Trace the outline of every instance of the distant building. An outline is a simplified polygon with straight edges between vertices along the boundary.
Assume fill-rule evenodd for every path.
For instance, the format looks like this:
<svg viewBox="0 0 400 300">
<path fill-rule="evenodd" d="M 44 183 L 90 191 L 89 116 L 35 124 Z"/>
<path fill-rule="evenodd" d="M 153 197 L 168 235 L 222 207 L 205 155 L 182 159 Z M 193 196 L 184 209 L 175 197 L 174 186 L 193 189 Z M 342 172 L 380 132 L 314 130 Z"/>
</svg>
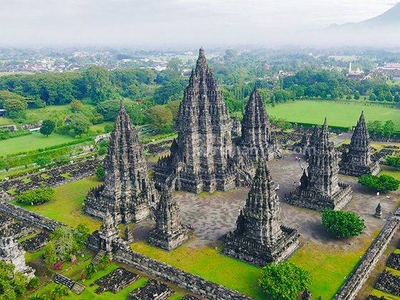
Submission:
<svg viewBox="0 0 400 300">
<path fill-rule="evenodd" d="M 360 79 L 364 79 L 365 75 L 365 73 L 359 68 L 358 68 L 355 70 L 352 69 L 352 64 L 350 61 L 349 65 L 348 74 L 346 76 L 349 78 Z"/>
<path fill-rule="evenodd" d="M 6 114 L 6 110 L 4 109 L 0 109 L 0 117 L 4 117 Z"/>
</svg>

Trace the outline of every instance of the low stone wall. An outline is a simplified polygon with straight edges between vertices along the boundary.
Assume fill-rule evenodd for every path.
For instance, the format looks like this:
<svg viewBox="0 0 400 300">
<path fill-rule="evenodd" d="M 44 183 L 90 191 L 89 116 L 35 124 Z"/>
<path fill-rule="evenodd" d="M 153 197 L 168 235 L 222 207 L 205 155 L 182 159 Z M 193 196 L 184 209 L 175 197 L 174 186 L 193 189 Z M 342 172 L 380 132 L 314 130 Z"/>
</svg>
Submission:
<svg viewBox="0 0 400 300">
<path fill-rule="evenodd" d="M 15 179 L 5 180 L 0 183 L 0 188 L 5 191 L 14 190 L 18 193 L 31 189 L 42 187 L 44 185 L 48 187 L 54 187 L 90 176 L 94 174 L 97 167 L 101 165 L 101 161 L 95 158 L 91 158 L 82 161 L 78 161 L 71 164 L 70 163 L 32 174 L 25 174 Z M 67 173 L 69 177 L 65 176 Z"/>
<path fill-rule="evenodd" d="M 150 275 L 172 283 L 184 289 L 208 299 L 216 299 L 221 300 L 225 299 L 234 300 L 246 300 L 250 298 L 239 293 L 228 289 L 220 285 L 213 283 L 195 275 L 188 273 L 166 264 L 147 257 L 131 250 L 127 249 L 125 244 L 120 243 L 116 245 L 115 254 L 113 255 L 113 259 L 139 270 Z"/>
<path fill-rule="evenodd" d="M 62 223 L 53 220 L 35 213 L 19 207 L 9 203 L 2 202 L 0 205 L 0 211 L 5 213 L 21 221 L 30 223 L 33 226 L 37 227 L 51 231 L 54 231 L 56 227 L 63 225 Z"/>
<path fill-rule="evenodd" d="M 342 286 L 338 293 L 335 295 L 334 300 L 346 300 L 355 299 L 359 291 L 369 276 L 374 267 L 381 257 L 396 232 L 400 227 L 400 208 L 398 208 L 395 214 L 390 219 L 364 255 L 359 262 L 357 266 Z"/>
</svg>

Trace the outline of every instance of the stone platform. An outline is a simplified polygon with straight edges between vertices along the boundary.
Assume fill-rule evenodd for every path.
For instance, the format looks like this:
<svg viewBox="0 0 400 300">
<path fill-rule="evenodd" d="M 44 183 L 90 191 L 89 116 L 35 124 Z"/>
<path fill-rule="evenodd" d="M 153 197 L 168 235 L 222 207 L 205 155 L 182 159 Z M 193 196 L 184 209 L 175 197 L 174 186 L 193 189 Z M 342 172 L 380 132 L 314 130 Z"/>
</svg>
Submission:
<svg viewBox="0 0 400 300">
<path fill-rule="evenodd" d="M 271 245 L 260 244 L 246 238 L 246 236 L 235 236 L 234 234 L 230 233 L 225 237 L 223 253 L 228 256 L 241 260 L 260 267 L 264 267 L 267 263 L 283 261 L 289 257 L 298 249 L 299 245 L 298 234 L 297 230 L 283 226 L 281 228 L 283 235 L 275 244 Z"/>
<path fill-rule="evenodd" d="M 329 197 L 318 193 L 307 191 L 302 191 L 300 187 L 296 188 L 293 192 L 291 192 L 287 198 L 287 203 L 291 204 L 299 207 L 311 209 L 319 211 L 325 209 L 341 210 L 343 208 L 349 203 L 352 198 L 352 190 L 349 184 L 342 183 L 338 183 L 340 190 L 333 195 Z"/>
</svg>

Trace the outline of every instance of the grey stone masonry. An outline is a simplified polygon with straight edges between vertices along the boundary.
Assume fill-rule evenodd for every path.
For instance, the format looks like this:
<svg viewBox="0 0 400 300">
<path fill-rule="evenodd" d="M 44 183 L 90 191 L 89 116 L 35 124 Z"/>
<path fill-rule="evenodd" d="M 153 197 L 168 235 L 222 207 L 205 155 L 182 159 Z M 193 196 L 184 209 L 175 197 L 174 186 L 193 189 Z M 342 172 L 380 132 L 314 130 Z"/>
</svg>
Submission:
<svg viewBox="0 0 400 300">
<path fill-rule="evenodd" d="M 347 175 L 354 176 L 358 177 L 364 174 L 370 174 L 374 175 L 378 174 L 380 170 L 378 162 L 371 162 L 371 153 L 370 149 L 369 136 L 367 126 L 363 112 L 362 112 L 356 126 L 352 136 L 348 151 L 345 151 L 342 156 L 342 159 L 340 163 L 340 173 Z"/>
<path fill-rule="evenodd" d="M 271 160 L 275 157 L 280 157 L 281 153 L 278 145 L 272 136 L 271 127 L 262 98 L 256 87 L 255 87 L 250 96 L 248 103 L 247 103 L 241 126 L 241 138 L 240 145 L 242 148 L 242 152 L 247 154 L 253 161 L 257 161 L 259 159 Z"/>
<path fill-rule="evenodd" d="M 188 231 L 180 222 L 179 209 L 177 201 L 172 197 L 168 189 L 165 187 L 161 190 L 160 200 L 157 207 L 156 214 L 156 228 L 151 231 L 148 238 L 148 242 L 153 245 L 169 251 L 179 246 L 188 240 Z"/>
<path fill-rule="evenodd" d="M 222 92 L 218 87 L 214 76 L 208 66 L 204 52 L 201 47 L 196 66 L 190 77 L 188 86 L 184 92 L 184 98 L 180 105 L 177 126 L 178 138 L 172 142 L 170 155 L 159 159 L 155 167 L 154 180 L 160 184 L 167 184 L 176 189 L 196 193 L 206 191 L 211 193 L 217 190 L 224 191 L 234 188 L 237 184 L 237 165 L 233 159 L 235 153 L 231 136 L 232 124 L 228 110 L 223 100 Z"/>
<path fill-rule="evenodd" d="M 149 179 L 146 161 L 141 145 L 139 142 L 138 134 L 121 102 L 121 107 L 111 134 L 108 152 L 105 162 L 105 181 L 104 185 L 93 189 L 88 193 L 84 206 L 84 210 L 87 214 L 98 218 L 103 219 L 107 209 L 118 223 L 128 224 L 137 222 L 147 218 L 150 214 L 150 207 L 155 205 L 157 200 L 156 191 L 152 183 Z"/>
<path fill-rule="evenodd" d="M 310 139 L 310 154 L 308 158 L 308 167 L 307 172 L 304 172 L 300 180 L 300 186 L 290 193 L 288 197 L 288 203 L 297 206 L 317 210 L 321 210 L 326 208 L 338 210 L 343 208 L 352 199 L 352 191 L 350 185 L 338 182 L 338 173 L 339 169 L 338 162 L 338 155 L 334 148 L 334 144 L 329 137 L 329 131 L 326 119 L 321 130 L 316 127 Z"/>
<path fill-rule="evenodd" d="M 30 267 L 26 265 L 24 253 L 25 253 L 21 245 L 19 245 L 14 236 L 9 231 L 8 225 L 0 227 L 0 260 L 1 260 L 8 264 L 12 264 L 15 266 L 15 270 L 23 274 L 29 278 L 33 278 L 34 276 L 35 270 Z"/>
<path fill-rule="evenodd" d="M 227 255 L 261 267 L 265 266 L 268 262 L 279 262 L 290 256 L 299 247 L 298 234 L 296 230 L 282 226 L 280 220 L 280 213 L 279 200 L 271 177 L 267 166 L 264 160 L 260 160 L 247 198 L 245 207 L 241 211 L 237 221 L 237 227 L 235 231 L 227 234 L 225 238 L 223 253 Z"/>
</svg>

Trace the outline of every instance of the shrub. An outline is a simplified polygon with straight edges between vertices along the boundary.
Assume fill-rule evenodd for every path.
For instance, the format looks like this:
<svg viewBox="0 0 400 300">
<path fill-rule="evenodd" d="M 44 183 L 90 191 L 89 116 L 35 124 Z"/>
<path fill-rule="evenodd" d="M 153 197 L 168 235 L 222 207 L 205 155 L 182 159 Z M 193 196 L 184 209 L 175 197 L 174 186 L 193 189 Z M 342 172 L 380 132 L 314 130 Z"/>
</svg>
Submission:
<svg viewBox="0 0 400 300">
<path fill-rule="evenodd" d="M 24 192 L 17 196 L 17 202 L 20 203 L 28 205 L 36 205 L 44 203 L 50 201 L 54 194 L 54 190 L 50 188 L 38 188 L 40 189 L 35 189 Z"/>
<path fill-rule="evenodd" d="M 325 230 L 333 234 L 337 238 L 346 238 L 352 236 L 356 236 L 362 233 L 365 228 L 364 220 L 359 217 L 358 215 L 353 212 L 347 211 L 338 211 L 327 209 L 322 211 L 322 224 Z"/>
<path fill-rule="evenodd" d="M 399 181 L 392 177 L 387 175 L 374 176 L 372 175 L 363 175 L 359 177 L 359 183 L 364 186 L 370 189 L 372 189 L 383 192 L 394 191 L 396 191 L 399 187 L 400 181 Z"/>
<path fill-rule="evenodd" d="M 105 170 L 103 166 L 99 166 L 96 170 L 96 172 L 95 173 L 98 179 L 103 181 L 105 177 Z"/>
</svg>

